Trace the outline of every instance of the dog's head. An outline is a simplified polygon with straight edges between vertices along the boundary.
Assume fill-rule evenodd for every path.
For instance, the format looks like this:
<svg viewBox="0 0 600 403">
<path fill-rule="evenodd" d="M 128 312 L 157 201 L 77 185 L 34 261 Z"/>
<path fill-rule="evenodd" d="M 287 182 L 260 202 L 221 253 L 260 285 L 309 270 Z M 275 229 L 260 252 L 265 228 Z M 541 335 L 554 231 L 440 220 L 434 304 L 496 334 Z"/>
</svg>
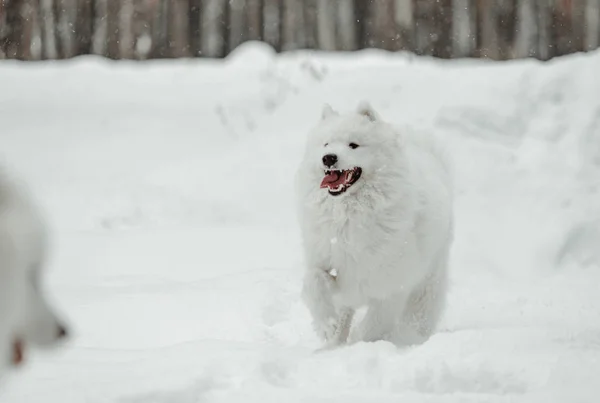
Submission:
<svg viewBox="0 0 600 403">
<path fill-rule="evenodd" d="M 36 348 L 43 349 L 51 349 L 56 347 L 67 340 L 69 331 L 67 326 L 60 317 L 45 291 L 43 275 L 43 261 L 36 259 L 32 260 L 26 259 L 32 255 L 30 248 L 25 248 L 28 253 L 15 254 L 20 257 L 11 262 L 4 261 L 4 266 L 0 267 L 3 283 L 0 287 L 2 308 L 0 310 L 0 350 L 3 356 L 0 366 L 6 369 L 17 367 L 25 361 L 25 355 L 28 350 Z"/>
<path fill-rule="evenodd" d="M 68 327 L 59 317 L 55 309 L 49 301 L 44 290 L 41 272 L 39 268 L 30 268 L 23 276 L 15 276 L 22 284 L 14 284 L 13 303 L 12 322 L 5 341 L 8 345 L 3 347 L 7 355 L 8 366 L 17 367 L 25 361 L 25 354 L 30 348 L 52 349 L 68 339 Z"/>
<path fill-rule="evenodd" d="M 27 186 L 20 182 L 0 168 L 0 375 L 24 362 L 24 353 L 31 348 L 49 349 L 57 346 L 68 339 L 68 330 L 50 301 L 44 287 L 44 275 L 47 263 L 47 254 L 49 247 L 47 227 L 44 217 Z"/>
<path fill-rule="evenodd" d="M 393 169 L 393 158 L 392 153 L 396 150 L 399 143 L 399 139 L 395 131 L 379 117 L 378 113 L 366 103 L 361 103 L 357 110 L 351 113 L 341 114 L 333 110 L 328 104 L 324 106 L 320 123 L 310 132 L 303 166 L 300 168 L 307 172 L 301 172 L 310 182 L 332 197 L 347 196 L 357 192 L 367 184 L 379 186 L 378 182 L 383 181 L 388 171 Z"/>
</svg>

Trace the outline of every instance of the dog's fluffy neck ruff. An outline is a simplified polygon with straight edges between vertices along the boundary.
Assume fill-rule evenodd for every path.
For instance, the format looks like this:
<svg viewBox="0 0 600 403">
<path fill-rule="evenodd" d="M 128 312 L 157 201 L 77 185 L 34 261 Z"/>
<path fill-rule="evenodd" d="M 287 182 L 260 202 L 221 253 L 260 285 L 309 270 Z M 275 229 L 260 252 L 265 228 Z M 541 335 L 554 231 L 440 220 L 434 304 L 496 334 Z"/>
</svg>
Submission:
<svg viewBox="0 0 600 403">
<path fill-rule="evenodd" d="M 364 220 L 369 221 L 373 215 L 378 214 L 386 215 L 389 210 L 412 212 L 418 209 L 418 198 L 415 192 L 409 192 L 398 195 L 393 194 L 403 189 L 410 189 L 411 184 L 409 179 L 410 175 L 407 166 L 387 167 L 389 173 L 380 172 L 375 176 L 367 175 L 363 178 L 364 182 L 350 192 L 339 196 L 333 196 L 323 189 L 318 189 L 314 186 L 308 186 L 309 191 L 304 198 L 304 211 L 313 217 L 318 216 L 323 222 L 342 228 L 349 223 L 359 223 Z M 412 223 L 403 223 L 403 224 L 411 227 Z M 400 223 L 390 223 L 393 227 Z M 412 214 L 406 214 L 406 217 L 415 216 Z M 396 201 L 395 205 L 390 201 Z"/>
</svg>

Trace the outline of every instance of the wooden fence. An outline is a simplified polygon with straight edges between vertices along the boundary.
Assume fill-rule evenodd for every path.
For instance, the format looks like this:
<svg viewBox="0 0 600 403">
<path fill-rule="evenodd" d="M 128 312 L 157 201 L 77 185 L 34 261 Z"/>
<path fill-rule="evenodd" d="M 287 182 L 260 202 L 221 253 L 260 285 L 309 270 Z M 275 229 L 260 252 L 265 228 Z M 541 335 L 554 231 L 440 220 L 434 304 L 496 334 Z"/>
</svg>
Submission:
<svg viewBox="0 0 600 403">
<path fill-rule="evenodd" d="M 135 59 L 193 57 L 223 57 L 245 40 L 259 40 L 269 43 L 278 51 L 298 49 L 318 49 L 330 51 L 349 51 L 365 48 L 379 48 L 393 51 L 402 50 L 444 58 L 475 57 L 502 59 L 533 57 L 543 60 L 578 51 L 596 49 L 600 43 L 600 0 L 0 0 L 0 58 L 31 60 L 68 58 L 84 54 L 95 54 L 114 59 Z"/>
</svg>

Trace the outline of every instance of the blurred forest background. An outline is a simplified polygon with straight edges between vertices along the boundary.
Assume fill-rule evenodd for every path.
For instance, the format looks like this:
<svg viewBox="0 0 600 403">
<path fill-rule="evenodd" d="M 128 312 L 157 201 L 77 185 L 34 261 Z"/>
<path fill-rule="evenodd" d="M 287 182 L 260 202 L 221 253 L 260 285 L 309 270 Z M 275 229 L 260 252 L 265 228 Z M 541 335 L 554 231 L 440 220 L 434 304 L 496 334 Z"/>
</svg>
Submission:
<svg viewBox="0 0 600 403">
<path fill-rule="evenodd" d="M 600 0 L 0 0 L 0 58 L 28 60 L 61 59 L 87 54 L 102 55 L 112 59 L 136 59 L 194 57 L 222 58 L 246 40 L 261 40 L 271 45 L 278 51 L 301 49 L 317 49 L 331 51 L 351 51 L 364 48 L 379 48 L 394 51 L 400 50 L 443 58 L 478 57 L 505 59 L 532 57 L 543 60 L 574 52 L 596 49 L 600 42 Z"/>
</svg>

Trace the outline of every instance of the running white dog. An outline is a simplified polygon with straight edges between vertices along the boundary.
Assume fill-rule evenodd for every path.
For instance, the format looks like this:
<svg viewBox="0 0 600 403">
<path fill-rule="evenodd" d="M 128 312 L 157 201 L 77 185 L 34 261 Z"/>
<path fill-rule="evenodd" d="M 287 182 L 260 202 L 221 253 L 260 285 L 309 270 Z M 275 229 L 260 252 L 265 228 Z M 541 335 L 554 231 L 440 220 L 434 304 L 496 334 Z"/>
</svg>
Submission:
<svg viewBox="0 0 600 403">
<path fill-rule="evenodd" d="M 357 308 L 368 307 L 365 316 L 357 329 L 357 341 L 387 340 L 401 346 L 424 342 L 435 330 L 446 301 L 448 259 L 453 237 L 453 193 L 449 165 L 433 139 L 422 134 L 405 133 L 383 121 L 368 104 L 363 103 L 355 113 L 339 114 L 326 104 L 320 124 L 309 135 L 305 155 L 297 173 L 297 186 L 299 214 L 306 265 L 303 289 L 303 298 L 312 316 L 314 329 L 326 342 L 328 348 L 347 342 L 352 321 Z"/>
<path fill-rule="evenodd" d="M 42 282 L 42 274 L 44 269 L 46 248 L 46 228 L 40 212 L 25 189 L 17 185 L 16 181 L 0 168 L 0 374 L 3 374 L 12 367 L 21 363 L 26 345 L 49 348 L 66 339 L 67 329 L 59 320 L 45 297 Z"/>
</svg>

